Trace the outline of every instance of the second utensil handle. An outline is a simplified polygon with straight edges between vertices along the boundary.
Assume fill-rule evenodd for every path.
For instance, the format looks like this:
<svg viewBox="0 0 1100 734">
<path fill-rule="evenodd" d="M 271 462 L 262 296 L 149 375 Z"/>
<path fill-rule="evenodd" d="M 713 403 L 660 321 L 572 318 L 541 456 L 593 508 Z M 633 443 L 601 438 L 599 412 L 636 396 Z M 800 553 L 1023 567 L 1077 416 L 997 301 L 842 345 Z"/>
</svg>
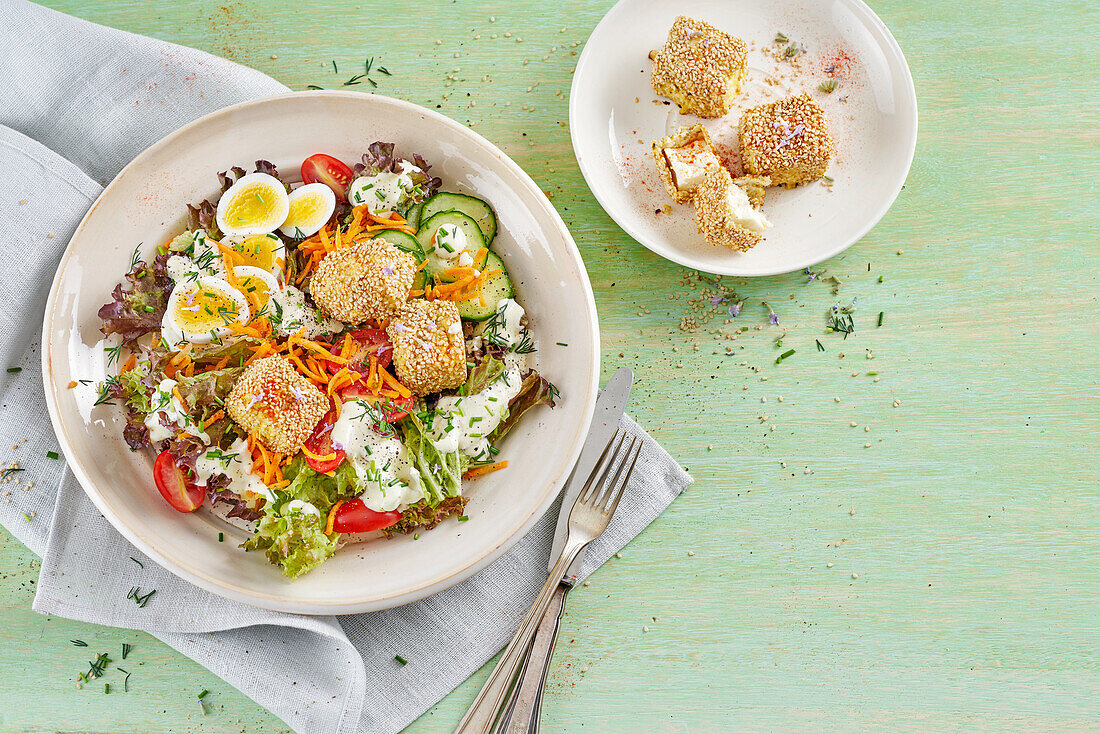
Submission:
<svg viewBox="0 0 1100 734">
<path fill-rule="evenodd" d="M 586 543 L 571 539 L 567 545 L 516 634 L 502 654 L 496 666 L 471 706 L 455 730 L 455 734 L 489 734 L 502 711 L 508 694 L 515 683 L 520 669 L 551 598 L 566 570 Z"/>
<path fill-rule="evenodd" d="M 542 693 L 560 627 L 560 622 L 564 609 L 565 596 L 570 588 L 564 584 L 559 584 L 549 603 L 547 610 L 540 624 L 527 664 L 516 685 L 515 702 L 510 714 L 508 734 L 528 734 L 538 731 L 541 712 Z"/>
</svg>

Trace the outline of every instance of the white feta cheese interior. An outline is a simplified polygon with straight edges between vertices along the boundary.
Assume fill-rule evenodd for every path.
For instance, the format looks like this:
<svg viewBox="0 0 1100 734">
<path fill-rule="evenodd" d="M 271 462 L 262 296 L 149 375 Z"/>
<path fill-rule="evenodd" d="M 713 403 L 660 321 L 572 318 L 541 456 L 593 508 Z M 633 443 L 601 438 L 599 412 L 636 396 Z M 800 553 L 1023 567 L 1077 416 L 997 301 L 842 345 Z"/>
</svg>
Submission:
<svg viewBox="0 0 1100 734">
<path fill-rule="evenodd" d="M 701 140 L 695 140 L 690 144 L 682 147 L 664 148 L 664 154 L 672 171 L 674 182 L 678 189 L 682 191 L 692 190 L 702 183 L 706 173 L 710 168 L 722 165 L 713 151 Z"/>
</svg>

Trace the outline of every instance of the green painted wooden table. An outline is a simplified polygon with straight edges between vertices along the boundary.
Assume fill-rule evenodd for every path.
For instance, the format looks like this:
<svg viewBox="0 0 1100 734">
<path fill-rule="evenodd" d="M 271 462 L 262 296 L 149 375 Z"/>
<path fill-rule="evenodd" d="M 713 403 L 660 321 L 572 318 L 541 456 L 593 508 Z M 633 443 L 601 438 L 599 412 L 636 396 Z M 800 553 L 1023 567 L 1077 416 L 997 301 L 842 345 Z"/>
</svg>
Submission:
<svg viewBox="0 0 1100 734">
<path fill-rule="evenodd" d="M 371 55 L 388 67 L 376 91 L 437 108 L 497 142 L 547 190 L 573 231 L 591 274 L 601 318 L 604 374 L 624 364 L 636 370 L 638 386 L 631 411 L 696 477 L 697 485 L 572 598 L 545 698 L 545 732 L 704 732 L 738 730 L 1100 730 L 1100 510 L 1097 503 L 1100 413 L 1097 155 L 1095 84 L 1100 14 L 1095 3 L 885 1 L 874 3 L 908 55 L 920 97 L 921 133 L 908 185 L 886 218 L 861 242 L 824 266 L 841 284 L 794 275 L 722 282 L 747 300 L 736 325 L 713 320 L 690 332 L 680 326 L 707 285 L 630 241 L 595 204 L 575 164 L 565 124 L 570 75 L 585 39 L 610 4 L 605 0 L 512 1 L 389 4 L 324 0 L 165 3 L 50 0 L 49 5 L 94 21 L 207 50 L 255 67 L 295 88 L 338 85 Z M 0 540 L 1 732 L 286 731 L 286 726 L 224 682 L 147 635 L 39 616 L 31 611 L 38 559 L 6 534 Z M 106 696 L 95 686 L 77 690 L 72 679 L 88 655 L 70 637 L 102 646 L 133 643 L 130 693 Z M 489 671 L 483 670 L 414 724 L 413 732 L 449 731 Z M 851 336 L 824 333 L 826 308 L 859 296 Z M 763 299 L 780 314 L 781 327 L 768 327 Z M 206 687 L 210 712 L 203 716 L 193 696 Z M 791 347 L 797 353 L 778 365 L 774 357 Z"/>
</svg>

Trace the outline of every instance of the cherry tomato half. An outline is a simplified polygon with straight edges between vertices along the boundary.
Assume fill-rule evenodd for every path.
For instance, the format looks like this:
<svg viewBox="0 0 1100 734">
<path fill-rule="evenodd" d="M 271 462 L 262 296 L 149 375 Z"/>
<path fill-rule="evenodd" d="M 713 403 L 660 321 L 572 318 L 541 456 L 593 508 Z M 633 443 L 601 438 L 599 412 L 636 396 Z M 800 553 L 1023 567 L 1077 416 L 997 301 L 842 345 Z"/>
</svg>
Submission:
<svg viewBox="0 0 1100 734">
<path fill-rule="evenodd" d="M 156 486 L 163 498 L 175 509 L 181 512 L 193 512 L 202 505 L 206 493 L 205 488 L 197 486 L 191 482 L 170 451 L 165 450 L 160 453 L 155 461 L 153 473 Z"/>
<path fill-rule="evenodd" d="M 377 512 L 367 508 L 360 498 L 356 498 L 340 505 L 336 511 L 332 528 L 334 532 L 345 533 L 362 533 L 380 530 L 390 527 L 399 522 L 403 514 L 399 511 Z"/>
<path fill-rule="evenodd" d="M 388 367 L 392 361 L 393 351 L 392 344 L 385 329 L 363 328 L 351 332 L 351 336 L 358 342 L 359 348 L 349 361 L 353 363 L 366 363 L 370 355 L 374 355 L 381 367 Z"/>
<path fill-rule="evenodd" d="M 334 410 L 330 410 L 321 420 L 315 428 L 309 439 L 305 442 L 304 446 L 309 452 L 318 456 L 325 456 L 334 455 L 331 459 L 323 460 L 315 459 L 307 454 L 305 455 L 307 463 L 312 469 L 320 473 L 330 472 L 339 467 L 346 457 L 344 450 L 335 448 L 332 442 L 331 434 L 336 418 Z"/>
<path fill-rule="evenodd" d="M 346 194 L 347 188 L 354 175 L 352 169 L 336 158 L 326 154 L 319 153 L 309 156 L 303 163 L 301 167 L 301 176 L 305 184 L 319 182 L 324 183 L 332 189 L 339 201 L 346 201 Z"/>
</svg>

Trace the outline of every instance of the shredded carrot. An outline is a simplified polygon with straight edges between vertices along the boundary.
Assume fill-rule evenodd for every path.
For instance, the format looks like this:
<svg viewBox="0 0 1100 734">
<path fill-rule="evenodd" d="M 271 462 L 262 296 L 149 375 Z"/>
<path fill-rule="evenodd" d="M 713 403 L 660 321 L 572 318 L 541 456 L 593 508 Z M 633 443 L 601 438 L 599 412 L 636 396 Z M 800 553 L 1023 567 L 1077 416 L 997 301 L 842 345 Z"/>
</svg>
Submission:
<svg viewBox="0 0 1100 734">
<path fill-rule="evenodd" d="M 131 353 L 120 371 L 120 374 L 127 372 L 134 368 L 136 363 L 136 359 L 135 355 Z"/>
<path fill-rule="evenodd" d="M 379 373 L 384 381 L 387 383 L 403 397 L 411 397 L 411 391 L 403 385 L 394 377 L 390 375 L 388 371 L 383 368 L 379 368 Z"/>
<path fill-rule="evenodd" d="M 310 458 L 316 461 L 330 461 L 336 458 L 336 453 L 334 452 L 324 455 L 319 455 L 313 452 L 303 445 L 301 448 L 301 452 Z"/>
<path fill-rule="evenodd" d="M 220 409 L 214 413 L 205 421 L 203 425 L 203 429 L 205 429 L 224 416 L 224 410 Z"/>
<path fill-rule="evenodd" d="M 172 387 L 172 393 L 183 409 L 184 413 L 189 413 L 190 409 L 187 403 L 179 391 L 178 387 Z"/>
<path fill-rule="evenodd" d="M 467 471 L 463 476 L 464 479 L 471 479 L 506 468 L 508 465 L 508 460 L 504 460 L 489 464 L 475 467 Z"/>
<path fill-rule="evenodd" d="M 77 381 L 73 380 L 68 385 L 68 389 L 72 389 L 76 387 L 79 383 Z"/>
<path fill-rule="evenodd" d="M 326 525 L 326 534 L 332 534 L 334 521 L 337 512 L 341 505 L 344 504 L 344 500 L 339 500 L 334 503 L 328 514 Z"/>
<path fill-rule="evenodd" d="M 225 368 L 228 363 L 229 356 L 227 355 L 221 359 L 212 369 L 215 371 L 217 371 Z"/>
</svg>

